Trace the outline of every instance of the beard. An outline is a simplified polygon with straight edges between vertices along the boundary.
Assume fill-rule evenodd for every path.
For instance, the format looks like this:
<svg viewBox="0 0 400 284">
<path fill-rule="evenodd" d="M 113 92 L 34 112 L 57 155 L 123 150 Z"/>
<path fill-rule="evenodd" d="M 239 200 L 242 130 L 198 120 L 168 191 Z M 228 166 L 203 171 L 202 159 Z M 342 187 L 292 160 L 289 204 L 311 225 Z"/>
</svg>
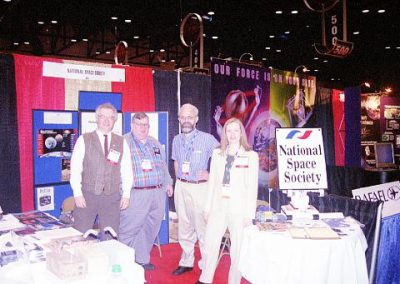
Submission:
<svg viewBox="0 0 400 284">
<path fill-rule="evenodd" d="M 187 134 L 193 131 L 195 127 L 195 125 L 188 122 L 185 122 L 181 124 L 181 129 L 182 133 Z"/>
</svg>

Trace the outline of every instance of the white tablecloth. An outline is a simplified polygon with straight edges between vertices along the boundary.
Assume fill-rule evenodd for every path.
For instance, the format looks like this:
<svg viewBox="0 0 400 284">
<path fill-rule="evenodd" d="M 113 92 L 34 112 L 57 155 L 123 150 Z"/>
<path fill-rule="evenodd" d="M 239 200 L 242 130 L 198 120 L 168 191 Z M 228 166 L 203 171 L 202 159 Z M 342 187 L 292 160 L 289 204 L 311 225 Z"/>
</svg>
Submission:
<svg viewBox="0 0 400 284">
<path fill-rule="evenodd" d="M 337 240 L 326 240 L 292 239 L 288 232 L 282 233 L 261 231 L 255 226 L 250 226 L 245 229 L 245 234 L 242 246 L 239 268 L 242 274 L 242 276 L 254 284 L 270 283 L 277 284 L 342 284 L 364 284 L 368 283 L 368 276 L 365 255 L 367 244 L 365 237 L 360 228 L 356 229 L 349 235 Z"/>
<path fill-rule="evenodd" d="M 41 262 L 39 263 L 31 264 L 11 263 L 1 269 L 0 274 L 0 283 L 3 284 L 83 284 L 109 284 L 109 279 L 111 271 L 111 267 L 106 271 L 100 270 L 90 274 L 83 279 L 74 281 L 64 281 L 60 279 L 46 268 L 46 262 Z M 143 267 L 135 263 L 135 253 L 133 249 L 115 240 L 100 242 L 95 244 L 97 247 L 107 254 L 111 263 L 122 265 L 121 266 L 122 275 L 125 280 L 124 283 L 129 284 L 141 284 L 145 283 L 144 271 Z"/>
</svg>

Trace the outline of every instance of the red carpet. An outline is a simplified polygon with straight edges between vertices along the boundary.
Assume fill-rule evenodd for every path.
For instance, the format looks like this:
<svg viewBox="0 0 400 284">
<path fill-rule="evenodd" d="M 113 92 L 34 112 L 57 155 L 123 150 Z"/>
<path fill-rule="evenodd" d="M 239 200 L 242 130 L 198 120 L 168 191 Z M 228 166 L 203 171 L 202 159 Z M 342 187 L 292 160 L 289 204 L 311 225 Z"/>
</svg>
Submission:
<svg viewBox="0 0 400 284">
<path fill-rule="evenodd" d="M 188 272 L 178 276 L 173 276 L 172 271 L 177 268 L 181 253 L 181 249 L 179 244 L 175 243 L 161 246 L 162 252 L 162 257 L 160 258 L 158 249 L 154 245 L 151 255 L 151 261 L 155 266 L 155 271 L 146 271 L 145 276 L 148 284 L 166 284 L 170 283 L 177 284 L 194 284 L 199 279 L 200 271 L 197 265 L 200 253 L 198 247 L 196 247 L 195 256 L 196 257 L 195 261 L 196 263 L 193 271 Z M 230 265 L 230 259 L 229 255 L 224 255 L 218 265 L 214 278 L 213 284 L 228 284 L 228 273 Z M 242 284 L 248 284 L 251 283 L 243 279 L 242 279 Z"/>
</svg>

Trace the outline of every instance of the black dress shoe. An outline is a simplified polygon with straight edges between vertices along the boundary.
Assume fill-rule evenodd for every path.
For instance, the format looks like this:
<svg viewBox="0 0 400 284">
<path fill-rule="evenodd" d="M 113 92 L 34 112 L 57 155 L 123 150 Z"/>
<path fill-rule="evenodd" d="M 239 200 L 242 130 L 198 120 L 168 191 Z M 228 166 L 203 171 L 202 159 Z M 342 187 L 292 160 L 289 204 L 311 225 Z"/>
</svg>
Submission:
<svg viewBox="0 0 400 284">
<path fill-rule="evenodd" d="M 190 267 L 178 266 L 178 268 L 173 271 L 172 274 L 178 276 L 176 275 L 180 275 L 186 272 L 192 271 L 193 269 L 193 267 Z"/>
</svg>

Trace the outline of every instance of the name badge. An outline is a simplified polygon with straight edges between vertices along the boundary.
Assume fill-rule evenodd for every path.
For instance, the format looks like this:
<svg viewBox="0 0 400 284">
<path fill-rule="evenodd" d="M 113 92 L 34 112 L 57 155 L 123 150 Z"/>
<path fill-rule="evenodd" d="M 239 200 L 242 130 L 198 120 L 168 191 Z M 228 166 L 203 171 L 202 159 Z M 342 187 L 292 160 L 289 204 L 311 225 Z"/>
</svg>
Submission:
<svg viewBox="0 0 400 284">
<path fill-rule="evenodd" d="M 230 184 L 223 184 L 222 187 L 221 194 L 223 198 L 230 198 L 231 194 Z"/>
<path fill-rule="evenodd" d="M 238 156 L 236 159 L 237 163 L 236 161 L 236 168 L 248 168 L 249 166 L 249 158 L 246 156 Z"/>
<path fill-rule="evenodd" d="M 190 171 L 190 162 L 183 162 L 182 167 L 181 169 L 183 174 L 188 175 Z"/>
<path fill-rule="evenodd" d="M 141 163 L 142 170 L 146 172 L 151 171 L 152 171 L 152 167 L 151 162 L 149 159 L 143 159 Z"/>
<path fill-rule="evenodd" d="M 159 148 L 157 147 L 153 147 L 154 152 L 156 155 L 160 155 L 161 153 Z"/>
<path fill-rule="evenodd" d="M 108 152 L 107 160 L 108 160 L 113 163 L 117 164 L 121 155 L 121 153 L 113 149 L 110 149 L 109 154 Z"/>
</svg>

